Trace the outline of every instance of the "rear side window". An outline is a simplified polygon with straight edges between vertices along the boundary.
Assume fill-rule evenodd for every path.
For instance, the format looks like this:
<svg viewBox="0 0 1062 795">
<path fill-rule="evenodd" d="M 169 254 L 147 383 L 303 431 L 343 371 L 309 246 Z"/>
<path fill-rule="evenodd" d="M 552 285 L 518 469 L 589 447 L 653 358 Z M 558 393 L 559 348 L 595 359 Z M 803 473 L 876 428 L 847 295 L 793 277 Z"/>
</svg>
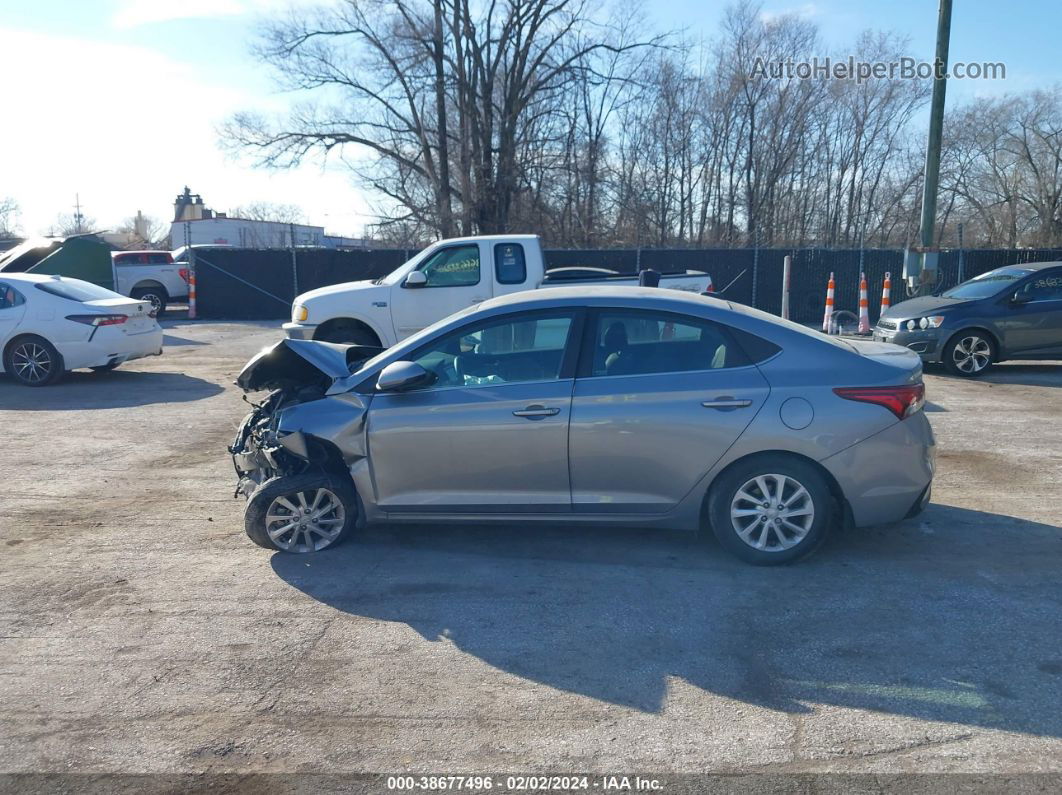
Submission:
<svg viewBox="0 0 1062 795">
<path fill-rule="evenodd" d="M 518 244 L 497 244 L 494 249 L 494 254 L 497 283 L 502 284 L 522 284 L 526 279 L 526 265 L 523 246 Z"/>
<path fill-rule="evenodd" d="M 115 293 L 106 289 L 84 281 L 61 280 L 49 280 L 51 281 L 37 283 L 35 287 L 44 292 L 63 298 L 79 302 L 120 297 Z"/>
<path fill-rule="evenodd" d="M 682 315 L 626 310 L 605 310 L 596 315 L 590 363 L 581 371 L 593 377 L 707 370 L 738 367 L 750 364 L 749 358 L 724 326 L 705 320 Z"/>
<path fill-rule="evenodd" d="M 772 342 L 755 335 L 729 326 L 727 331 L 744 352 L 751 362 L 758 364 L 770 358 L 781 351 L 781 347 Z"/>
<path fill-rule="evenodd" d="M 7 283 L 0 282 L 0 310 L 18 306 L 26 302 L 24 297 L 16 290 Z"/>
</svg>

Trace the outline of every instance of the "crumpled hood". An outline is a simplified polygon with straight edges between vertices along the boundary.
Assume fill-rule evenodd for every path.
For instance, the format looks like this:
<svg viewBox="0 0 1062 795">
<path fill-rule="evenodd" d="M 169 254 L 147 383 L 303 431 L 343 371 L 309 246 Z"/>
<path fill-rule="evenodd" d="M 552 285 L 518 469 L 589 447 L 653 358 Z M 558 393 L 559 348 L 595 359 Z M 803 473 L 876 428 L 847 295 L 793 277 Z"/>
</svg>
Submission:
<svg viewBox="0 0 1062 795">
<path fill-rule="evenodd" d="M 950 310 L 969 302 L 958 299 L 945 298 L 938 296 L 924 296 L 906 300 L 891 306 L 881 317 L 892 319 L 902 319 L 922 317 L 944 309 Z"/>
<path fill-rule="evenodd" d="M 337 381 L 350 375 L 354 365 L 364 361 L 380 352 L 381 348 L 368 346 L 348 345 L 308 340 L 284 339 L 252 357 L 241 371 L 235 383 L 247 392 L 306 386 L 316 386 L 326 390 Z"/>
</svg>

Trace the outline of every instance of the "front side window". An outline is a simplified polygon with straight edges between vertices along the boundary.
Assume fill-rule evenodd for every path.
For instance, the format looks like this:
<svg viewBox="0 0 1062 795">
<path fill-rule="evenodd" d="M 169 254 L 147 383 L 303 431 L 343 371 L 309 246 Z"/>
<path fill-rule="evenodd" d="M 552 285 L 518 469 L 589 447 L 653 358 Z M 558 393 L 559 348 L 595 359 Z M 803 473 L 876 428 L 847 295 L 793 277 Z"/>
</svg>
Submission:
<svg viewBox="0 0 1062 795">
<path fill-rule="evenodd" d="M 480 258 L 478 245 L 469 245 L 443 249 L 432 256 L 420 269 L 427 278 L 426 287 L 445 287 L 474 285 L 480 282 Z"/>
<path fill-rule="evenodd" d="M 1062 300 L 1062 271 L 1053 271 L 1036 275 L 1025 284 L 1021 290 L 1023 294 L 1027 295 L 1030 301 L 1045 301 Z"/>
<path fill-rule="evenodd" d="M 489 320 L 466 326 L 428 344 L 413 354 L 411 359 L 436 375 L 435 387 L 487 385 L 558 379 L 573 319 L 571 313 L 562 313 Z"/>
<path fill-rule="evenodd" d="M 608 310 L 597 314 L 590 376 L 638 375 L 653 373 L 694 371 L 744 366 L 750 362 L 723 327 L 709 321 L 673 314 L 620 310 Z"/>
</svg>

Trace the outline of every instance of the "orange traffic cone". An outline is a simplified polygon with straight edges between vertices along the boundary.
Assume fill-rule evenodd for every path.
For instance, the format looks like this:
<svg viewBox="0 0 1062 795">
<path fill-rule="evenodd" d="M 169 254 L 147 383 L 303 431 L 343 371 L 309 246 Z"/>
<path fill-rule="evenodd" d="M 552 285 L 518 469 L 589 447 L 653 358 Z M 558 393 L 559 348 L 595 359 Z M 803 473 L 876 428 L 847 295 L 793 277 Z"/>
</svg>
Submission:
<svg viewBox="0 0 1062 795">
<path fill-rule="evenodd" d="M 834 273 L 831 271 L 828 285 L 824 317 L 822 329 L 825 333 L 830 333 L 830 324 L 833 311 L 834 303 L 835 288 Z"/>
<path fill-rule="evenodd" d="M 869 308 L 867 292 L 867 281 L 864 273 L 860 273 L 860 280 L 859 308 L 858 325 L 858 333 L 862 334 L 866 334 L 870 332 L 869 316 Z"/>
<path fill-rule="evenodd" d="M 891 273 L 886 271 L 885 275 L 882 294 L 879 317 L 884 314 L 889 309 L 891 292 Z"/>
</svg>

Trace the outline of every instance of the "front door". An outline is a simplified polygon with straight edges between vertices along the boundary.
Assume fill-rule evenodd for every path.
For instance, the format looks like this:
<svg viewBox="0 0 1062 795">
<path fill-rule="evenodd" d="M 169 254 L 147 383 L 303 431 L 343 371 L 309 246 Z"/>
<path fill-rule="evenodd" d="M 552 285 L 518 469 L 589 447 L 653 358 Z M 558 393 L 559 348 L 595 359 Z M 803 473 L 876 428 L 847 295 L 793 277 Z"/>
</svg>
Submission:
<svg viewBox="0 0 1062 795">
<path fill-rule="evenodd" d="M 576 314 L 562 311 L 547 311 L 476 322 L 437 338 L 409 356 L 437 376 L 434 385 L 408 392 L 375 394 L 371 402 L 368 421 L 369 456 L 378 506 L 389 513 L 564 513 L 571 509 L 567 449 L 574 366 L 568 347 Z"/>
<path fill-rule="evenodd" d="M 451 245 L 440 249 L 421 264 L 418 270 L 425 274 L 427 281 L 423 286 L 407 287 L 402 282 L 391 290 L 391 313 L 397 339 L 401 340 L 458 311 L 479 303 L 492 297 L 492 278 L 483 266 L 480 245 L 475 243 Z"/>
<path fill-rule="evenodd" d="M 1045 356 L 1054 357 L 1062 353 L 1062 270 L 1045 270 L 1033 275 L 1017 291 L 1030 300 L 1024 303 L 1007 307 L 1008 312 L 1004 323 L 1005 346 L 1008 354 L 1025 357 Z"/>
<path fill-rule="evenodd" d="M 573 511 L 601 513 L 663 513 L 680 502 L 744 431 L 768 397 L 769 385 L 756 367 L 750 364 L 724 327 L 709 321 L 680 315 L 630 310 L 599 310 L 587 320 L 591 327 L 590 346 L 583 353 L 572 405 L 569 449 Z"/>
</svg>

